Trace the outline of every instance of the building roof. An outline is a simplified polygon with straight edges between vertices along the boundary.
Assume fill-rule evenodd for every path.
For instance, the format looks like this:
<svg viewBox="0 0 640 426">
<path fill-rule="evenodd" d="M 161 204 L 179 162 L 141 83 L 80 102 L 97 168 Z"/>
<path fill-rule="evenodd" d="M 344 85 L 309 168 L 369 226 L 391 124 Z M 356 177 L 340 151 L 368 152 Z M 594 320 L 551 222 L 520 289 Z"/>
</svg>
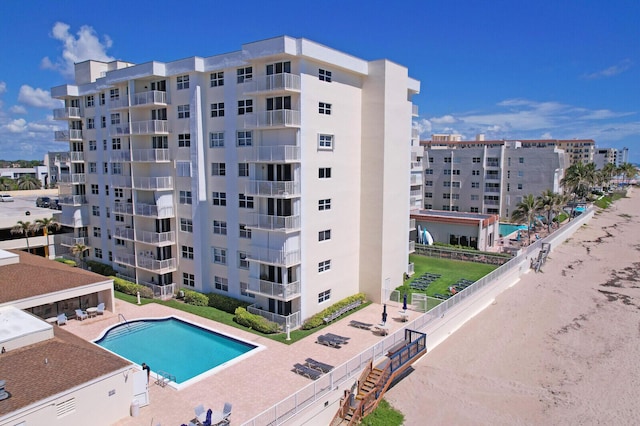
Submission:
<svg viewBox="0 0 640 426">
<path fill-rule="evenodd" d="M 0 304 L 8 303 L 32 297 L 97 283 L 108 281 L 107 277 L 67 265 L 25 252 L 8 250 L 19 255 L 19 263 L 0 266 Z"/>
<path fill-rule="evenodd" d="M 495 214 L 472 213 L 468 212 L 460 212 L 436 210 L 412 210 L 410 213 L 410 218 L 425 221 L 445 223 L 456 223 L 460 224 L 469 223 L 480 223 L 485 226 L 499 221 L 499 216 Z"/>
<path fill-rule="evenodd" d="M 0 402 L 0 416 L 4 416 L 22 408 L 64 392 L 91 381 L 126 368 L 131 365 L 128 361 L 109 352 L 90 342 L 84 340 L 55 325 L 54 338 L 0 354 L 0 380 L 6 381 L 5 390 L 10 393 L 11 397 Z"/>
</svg>

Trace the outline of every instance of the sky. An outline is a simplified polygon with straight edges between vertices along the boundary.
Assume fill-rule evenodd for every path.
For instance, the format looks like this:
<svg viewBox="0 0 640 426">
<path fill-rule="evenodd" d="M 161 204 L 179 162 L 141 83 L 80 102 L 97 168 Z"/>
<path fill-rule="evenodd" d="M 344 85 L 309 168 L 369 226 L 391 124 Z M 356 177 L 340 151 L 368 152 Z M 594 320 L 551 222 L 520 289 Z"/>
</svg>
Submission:
<svg viewBox="0 0 640 426">
<path fill-rule="evenodd" d="M 283 35 L 305 38 L 366 60 L 387 59 L 407 67 L 411 76 L 421 82 L 421 93 L 412 99 L 420 111 L 413 124 L 420 131 L 421 139 L 429 139 L 432 133 L 459 133 L 467 140 L 482 132 L 486 139 L 593 139 L 601 148 L 629 148 L 630 162 L 640 162 L 640 0 L 490 0 L 434 0 L 356 1 L 345 0 L 301 1 L 184 1 L 180 2 L 111 0 L 100 5 L 72 0 L 1 0 L 0 5 L 0 160 L 43 159 L 46 151 L 67 151 L 68 143 L 54 141 L 54 131 L 66 129 L 66 122 L 53 120 L 52 110 L 62 105 L 50 97 L 51 87 L 73 83 L 73 63 L 91 59 L 106 61 L 117 59 L 135 63 L 153 61 L 167 62 L 194 56 L 205 57 L 240 50 L 242 44 Z"/>
</svg>

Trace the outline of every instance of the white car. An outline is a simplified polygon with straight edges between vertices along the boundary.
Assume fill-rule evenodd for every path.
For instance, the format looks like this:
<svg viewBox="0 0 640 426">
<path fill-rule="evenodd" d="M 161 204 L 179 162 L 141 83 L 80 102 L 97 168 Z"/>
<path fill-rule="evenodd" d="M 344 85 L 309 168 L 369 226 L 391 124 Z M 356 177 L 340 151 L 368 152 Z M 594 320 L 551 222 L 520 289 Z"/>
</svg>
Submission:
<svg viewBox="0 0 640 426">
<path fill-rule="evenodd" d="M 0 202 L 13 202 L 14 200 L 14 199 L 11 195 L 7 194 L 0 194 Z"/>
</svg>

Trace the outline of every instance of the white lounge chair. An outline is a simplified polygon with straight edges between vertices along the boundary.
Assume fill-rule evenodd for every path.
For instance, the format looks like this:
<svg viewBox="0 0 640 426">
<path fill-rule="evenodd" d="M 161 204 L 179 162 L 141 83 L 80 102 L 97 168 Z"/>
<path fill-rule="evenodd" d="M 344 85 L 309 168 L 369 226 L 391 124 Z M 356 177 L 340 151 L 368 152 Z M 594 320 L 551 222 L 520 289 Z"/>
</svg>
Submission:
<svg viewBox="0 0 640 426">
<path fill-rule="evenodd" d="M 75 309 L 76 319 L 81 320 L 87 319 L 88 318 L 88 314 L 84 311 L 80 309 Z"/>
<path fill-rule="evenodd" d="M 67 318 L 66 314 L 62 313 L 57 316 L 57 324 L 60 326 L 67 323 Z"/>
<path fill-rule="evenodd" d="M 198 422 L 202 423 L 206 420 L 206 416 L 207 414 L 205 409 L 204 408 L 203 404 L 201 404 L 194 408 L 195 415 Z"/>
<path fill-rule="evenodd" d="M 99 315 L 103 315 L 104 313 L 105 307 L 105 303 L 100 303 L 97 305 L 97 309 L 96 313 Z"/>
</svg>

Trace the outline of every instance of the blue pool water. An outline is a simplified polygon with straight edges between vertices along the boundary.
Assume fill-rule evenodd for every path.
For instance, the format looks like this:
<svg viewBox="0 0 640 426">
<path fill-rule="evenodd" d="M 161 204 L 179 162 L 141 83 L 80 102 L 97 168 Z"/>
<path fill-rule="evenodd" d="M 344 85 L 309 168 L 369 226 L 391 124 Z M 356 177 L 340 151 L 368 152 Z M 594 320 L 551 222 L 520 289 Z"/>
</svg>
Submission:
<svg viewBox="0 0 640 426">
<path fill-rule="evenodd" d="M 139 365 L 146 362 L 153 372 L 164 371 L 176 376 L 176 383 L 180 384 L 214 368 L 232 360 L 257 348 L 257 346 L 226 336 L 184 321 L 177 318 L 172 318 L 138 320 L 120 324 L 110 330 L 95 343 Z"/>
<path fill-rule="evenodd" d="M 520 229 L 526 230 L 527 229 L 526 225 L 517 225 L 505 223 L 500 223 L 499 226 L 499 233 L 501 236 L 505 236 L 505 237 L 519 230 Z"/>
</svg>

